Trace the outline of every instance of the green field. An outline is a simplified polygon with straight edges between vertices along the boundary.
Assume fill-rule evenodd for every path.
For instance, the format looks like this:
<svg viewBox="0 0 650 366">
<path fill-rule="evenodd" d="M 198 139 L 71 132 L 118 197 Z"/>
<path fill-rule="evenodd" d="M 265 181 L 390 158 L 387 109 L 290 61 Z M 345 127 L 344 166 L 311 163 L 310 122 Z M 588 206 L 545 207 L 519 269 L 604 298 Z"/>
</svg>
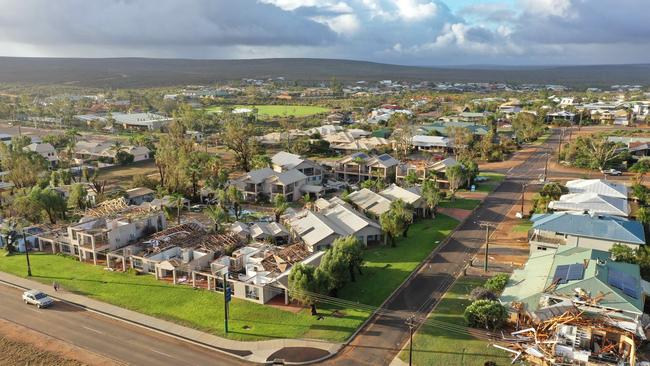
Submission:
<svg viewBox="0 0 650 366">
<path fill-rule="evenodd" d="M 237 105 L 232 108 L 251 108 L 249 109 L 257 108 L 258 112 L 258 116 L 262 118 L 295 116 L 293 117 L 303 117 L 321 113 L 325 113 L 329 111 L 328 108 L 317 106 L 295 105 Z M 206 108 L 207 113 L 214 113 L 221 110 L 221 106 L 214 106 Z"/>
<path fill-rule="evenodd" d="M 454 324 L 443 329 L 435 326 L 430 323 L 425 323 L 414 336 L 413 343 L 413 365 L 437 365 L 444 366 L 459 365 L 482 366 L 487 361 L 493 361 L 500 365 L 510 365 L 510 359 L 508 354 L 493 347 L 487 341 L 474 338 L 465 331 L 456 326 L 465 327 L 466 323 L 463 317 L 464 309 L 472 302 L 467 298 L 472 289 L 482 284 L 484 279 L 465 277 L 459 279 L 438 304 L 428 320 L 431 320 Z M 400 353 L 400 357 L 403 361 L 408 362 L 408 346 Z M 457 330 L 450 331 L 450 326 Z"/>
<path fill-rule="evenodd" d="M 520 223 L 513 227 L 513 231 L 516 232 L 528 232 L 532 227 L 533 223 L 527 220 Z"/>
<path fill-rule="evenodd" d="M 444 208 L 456 208 L 461 209 L 472 210 L 480 204 L 481 200 L 471 199 L 460 198 L 456 197 L 453 201 L 449 199 L 444 199 L 439 203 L 439 207 Z"/>
<path fill-rule="evenodd" d="M 33 270 L 33 279 L 49 285 L 55 280 L 66 290 L 129 309 L 171 321 L 225 337 L 223 321 L 223 296 L 217 293 L 192 289 L 188 286 L 176 286 L 157 280 L 152 276 L 105 271 L 102 267 L 79 263 L 74 258 L 48 254 L 34 253 L 30 258 Z M 371 313 L 366 310 L 358 310 L 319 304 L 318 310 L 325 318 L 318 320 L 311 316 L 308 309 L 293 313 L 235 298 L 231 304 L 230 331 L 227 338 L 248 341 L 279 338 L 316 338 L 330 341 L 341 342 L 348 338 Z M 408 238 L 401 238 L 395 248 L 381 246 L 365 251 L 364 274 L 339 291 L 339 297 L 361 303 L 377 306 L 396 288 L 457 224 L 455 220 L 439 214 L 435 219 L 419 221 L 411 227 Z M 0 257 L 0 270 L 20 276 L 25 276 L 25 259 L 23 255 Z"/>
<path fill-rule="evenodd" d="M 475 183 L 476 191 L 481 192 L 491 192 L 505 179 L 505 175 L 500 173 L 485 172 L 481 172 L 478 176 L 488 178 L 488 180 L 484 182 L 479 182 Z"/>
<path fill-rule="evenodd" d="M 545 143 L 550 138 L 551 134 L 551 132 L 546 132 L 531 144 L 534 144 L 532 145 L 539 146 Z"/>
</svg>

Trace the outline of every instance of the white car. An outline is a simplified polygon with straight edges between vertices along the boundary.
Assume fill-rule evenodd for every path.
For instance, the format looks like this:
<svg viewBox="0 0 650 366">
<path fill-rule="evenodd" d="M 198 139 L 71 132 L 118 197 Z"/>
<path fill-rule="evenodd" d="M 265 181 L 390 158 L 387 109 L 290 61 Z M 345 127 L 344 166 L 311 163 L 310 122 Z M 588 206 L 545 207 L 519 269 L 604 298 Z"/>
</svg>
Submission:
<svg viewBox="0 0 650 366">
<path fill-rule="evenodd" d="M 607 170 L 602 170 L 601 172 L 606 175 L 617 176 L 621 176 L 622 174 L 622 172 L 618 170 L 614 169 L 605 169 Z"/>
<path fill-rule="evenodd" d="M 24 292 L 22 296 L 23 301 L 27 304 L 31 304 L 35 305 L 39 308 L 43 308 L 51 306 L 55 301 L 46 294 L 41 291 L 37 290 L 30 290 Z"/>
</svg>

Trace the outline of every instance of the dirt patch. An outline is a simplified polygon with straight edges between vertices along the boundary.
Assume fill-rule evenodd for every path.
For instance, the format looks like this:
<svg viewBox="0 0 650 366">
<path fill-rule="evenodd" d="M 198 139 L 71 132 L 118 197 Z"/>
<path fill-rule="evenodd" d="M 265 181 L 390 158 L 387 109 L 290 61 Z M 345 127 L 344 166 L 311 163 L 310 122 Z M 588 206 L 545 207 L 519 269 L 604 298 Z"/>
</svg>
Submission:
<svg viewBox="0 0 650 366">
<path fill-rule="evenodd" d="M 463 221 L 464 220 L 471 215 L 472 211 L 473 210 L 469 210 L 454 208 L 438 208 L 437 211 L 442 214 L 449 216 L 459 221 Z"/>
<path fill-rule="evenodd" d="M 44 334 L 10 322 L 0 318 L 0 365 L 42 365 L 75 366 L 87 365 L 92 366 L 108 366 L 121 365 L 120 363 Z"/>
</svg>

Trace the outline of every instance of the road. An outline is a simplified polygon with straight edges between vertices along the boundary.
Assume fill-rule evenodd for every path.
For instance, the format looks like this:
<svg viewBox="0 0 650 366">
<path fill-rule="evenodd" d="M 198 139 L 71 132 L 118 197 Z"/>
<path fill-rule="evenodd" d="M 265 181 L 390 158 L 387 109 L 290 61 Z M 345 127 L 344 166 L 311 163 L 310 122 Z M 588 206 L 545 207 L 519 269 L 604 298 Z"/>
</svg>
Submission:
<svg viewBox="0 0 650 366">
<path fill-rule="evenodd" d="M 523 162 L 509 171 L 505 180 L 473 213 L 427 261 L 413 278 L 398 290 L 383 307 L 393 312 L 375 315 L 346 348 L 338 355 L 325 363 L 335 365 L 388 365 L 408 340 L 409 329 L 404 320 L 414 313 L 418 319 L 424 319 L 432 310 L 439 300 L 450 287 L 466 265 L 477 252 L 484 242 L 485 232 L 477 222 L 486 221 L 497 223 L 501 222 L 514 205 L 519 203 L 523 184 L 531 182 L 543 174 L 546 161 L 546 153 L 553 151 L 560 139 L 556 131 L 545 145 L 539 147 Z"/>
<path fill-rule="evenodd" d="M 232 357 L 151 331 L 84 310 L 58 301 L 50 309 L 38 309 L 34 306 L 25 305 L 21 300 L 22 291 L 11 287 L 0 285 L 0 318 L 48 335 L 124 364 L 139 365 L 175 366 L 182 365 L 243 365 L 248 364 Z"/>
</svg>

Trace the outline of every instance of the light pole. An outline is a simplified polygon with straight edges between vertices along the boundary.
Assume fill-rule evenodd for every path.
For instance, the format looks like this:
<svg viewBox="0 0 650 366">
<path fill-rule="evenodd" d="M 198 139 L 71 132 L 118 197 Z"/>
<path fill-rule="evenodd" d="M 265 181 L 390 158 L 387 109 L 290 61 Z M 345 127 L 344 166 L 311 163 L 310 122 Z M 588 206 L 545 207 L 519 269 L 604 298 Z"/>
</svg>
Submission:
<svg viewBox="0 0 650 366">
<path fill-rule="evenodd" d="M 409 346 L 409 366 L 412 366 L 412 360 L 413 342 L 413 338 L 414 320 L 414 315 L 412 315 L 406 320 L 406 324 L 409 328 L 410 337 Z"/>
<path fill-rule="evenodd" d="M 32 275 L 30 262 L 29 255 L 29 250 L 27 246 L 27 241 L 24 229 L 23 228 L 22 233 L 23 242 L 25 249 L 26 258 L 27 266 L 27 273 L 28 277 L 31 277 Z"/>
<path fill-rule="evenodd" d="M 491 222 L 483 221 L 479 222 L 478 221 L 479 226 L 486 229 L 485 244 L 485 249 L 484 268 L 484 272 L 488 272 L 489 249 L 489 232 L 490 228 L 492 228 L 496 229 L 496 224 Z"/>
</svg>

